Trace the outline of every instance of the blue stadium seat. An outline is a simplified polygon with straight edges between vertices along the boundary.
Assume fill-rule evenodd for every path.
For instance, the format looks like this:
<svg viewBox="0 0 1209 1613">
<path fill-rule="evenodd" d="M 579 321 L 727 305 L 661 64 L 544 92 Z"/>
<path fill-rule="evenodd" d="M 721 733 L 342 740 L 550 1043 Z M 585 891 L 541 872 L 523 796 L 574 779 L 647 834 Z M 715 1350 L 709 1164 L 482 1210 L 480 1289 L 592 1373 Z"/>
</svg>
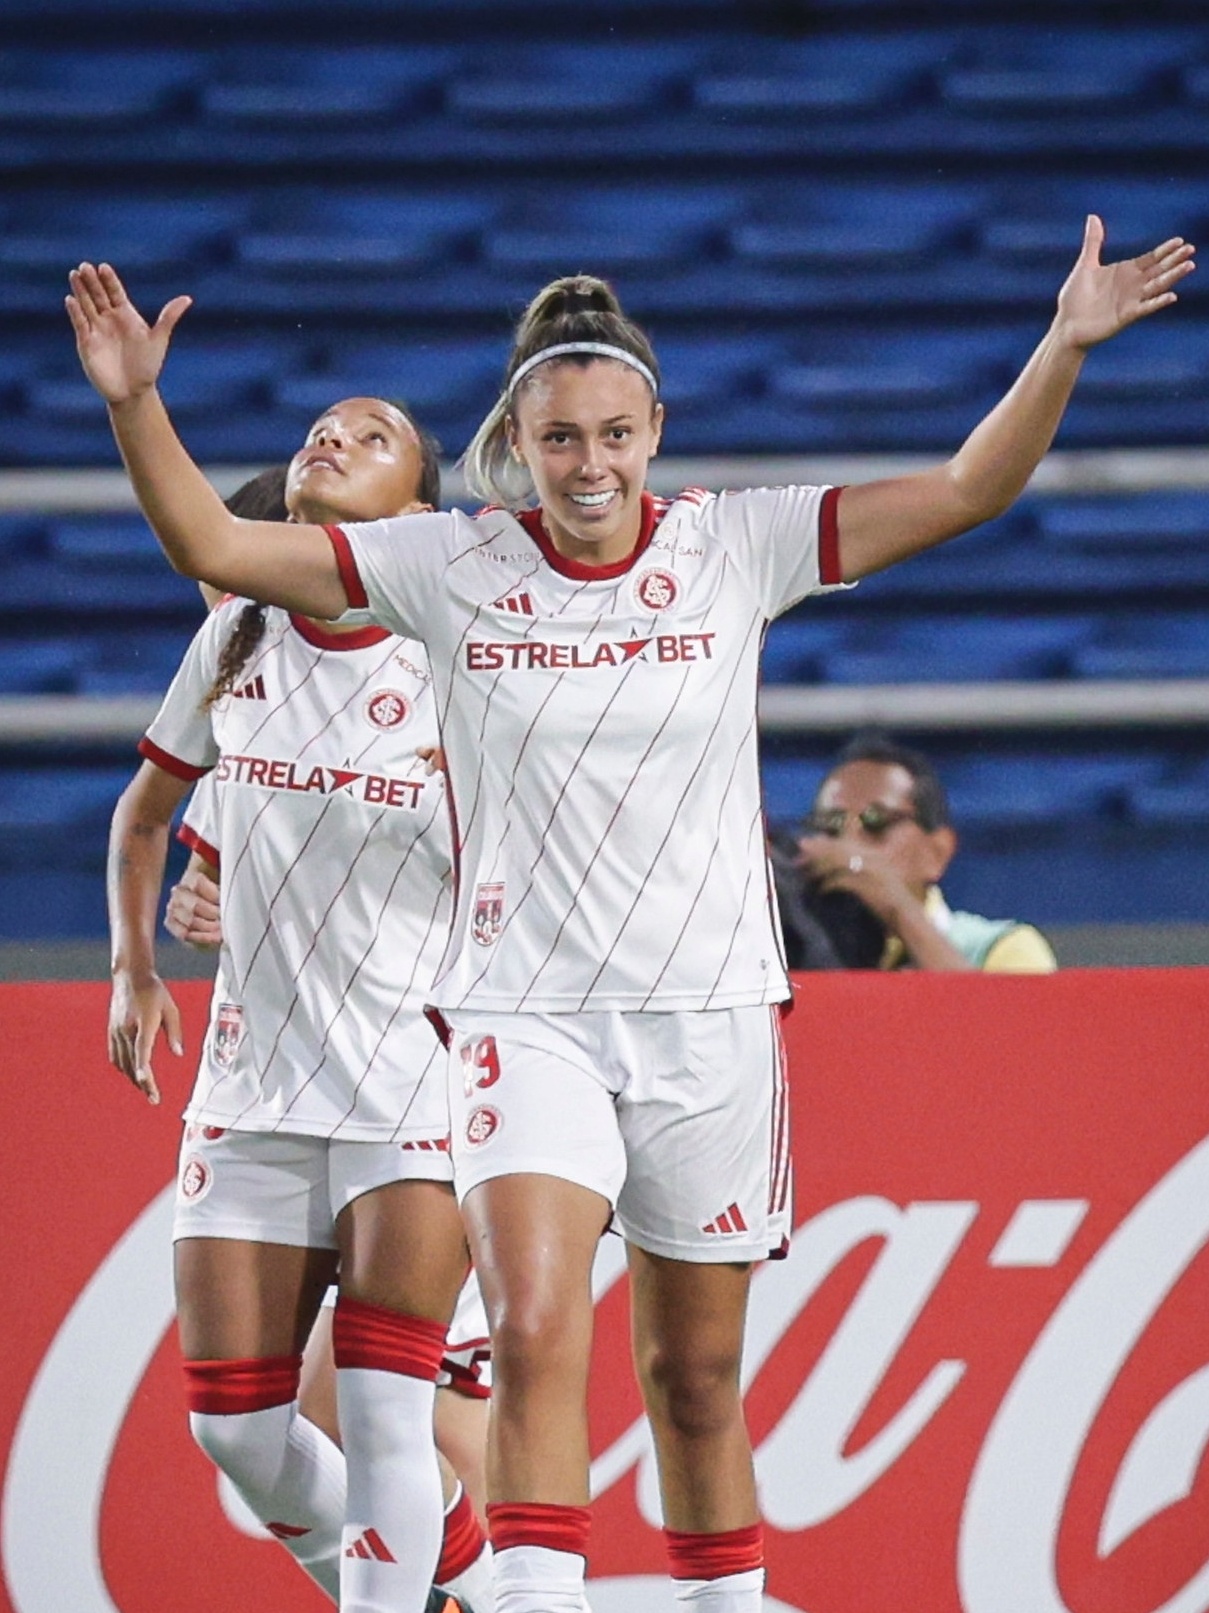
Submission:
<svg viewBox="0 0 1209 1613">
<path fill-rule="evenodd" d="M 1200 490 L 1160 490 L 1144 493 L 1123 493 L 1074 496 L 1060 495 L 1034 502 L 1036 530 L 1043 541 L 1065 550 L 1111 553 L 1119 551 L 1156 556 L 1171 550 L 1203 554 L 1209 544 L 1209 497 Z"/>
<path fill-rule="evenodd" d="M 1021 116 L 1050 113 L 1081 114 L 1120 111 L 1166 98 L 1165 71 L 1181 66 L 1196 35 L 1194 30 L 1167 30 L 1162 33 L 1139 27 L 1129 29 L 1024 27 L 982 30 L 964 62 L 941 72 L 941 94 L 946 104 L 961 112 Z"/>
<path fill-rule="evenodd" d="M 820 680 L 827 655 L 836 649 L 849 629 L 845 624 L 820 620 L 816 614 L 810 618 L 790 614 L 775 620 L 768 630 L 761 658 L 761 679 L 768 684 L 793 684 L 812 683 Z"/>
<path fill-rule="evenodd" d="M 203 113 L 208 122 L 255 128 L 364 124 L 400 119 L 438 105 L 441 84 L 459 67 L 461 52 L 456 48 L 416 44 L 406 46 L 346 45 L 246 48 L 225 53 L 212 64 L 200 98 Z"/>
<path fill-rule="evenodd" d="M 169 49 L 133 48 L 120 51 L 100 49 L 8 49 L 0 57 L 0 127 L 106 130 L 161 117 L 188 92 L 199 76 L 199 62 L 194 53 Z"/>
<path fill-rule="evenodd" d="M 56 287 L 65 286 L 67 270 L 82 260 L 109 261 L 120 269 L 137 295 L 139 275 L 192 272 L 226 250 L 229 237 L 246 212 L 246 203 L 238 199 L 210 194 L 142 196 L 62 195 L 51 192 L 34 196 L 21 211 L 18 224 L 0 236 L 0 266 L 9 272 L 45 278 L 52 275 Z"/>
<path fill-rule="evenodd" d="M 1125 793 L 1126 812 L 1131 822 L 1144 827 L 1167 829 L 1204 829 L 1209 826 L 1209 759 L 1202 758 L 1193 761 L 1176 763 L 1160 777 L 1133 783 Z"/>
<path fill-rule="evenodd" d="M 1052 752 L 965 757 L 945 766 L 945 782 L 955 824 L 961 833 L 1043 830 L 1048 826 L 1058 829 L 1091 818 L 1109 816 L 1121 809 L 1129 791 L 1154 778 L 1162 771 L 1162 761 L 1143 751 L 1111 750 L 1080 756 L 1057 746 Z"/>
<path fill-rule="evenodd" d="M 55 559 L 79 569 L 160 569 L 166 564 L 163 553 L 145 520 L 136 513 L 51 518 L 47 523 L 48 550 Z"/>
<path fill-rule="evenodd" d="M 1209 613 L 1173 609 L 1166 613 L 1152 612 L 1142 615 L 1134 611 L 1105 623 L 1088 642 L 1077 647 L 1071 657 L 1073 673 L 1079 677 L 1144 679 L 1181 677 L 1209 679 Z"/>
<path fill-rule="evenodd" d="M 370 343 L 352 341 L 329 352 L 328 367 L 311 374 L 287 379 L 277 387 L 275 397 L 279 407 L 309 421 L 332 403 L 346 396 L 381 396 L 406 402 L 425 423 L 429 415 L 470 410 L 485 414 L 497 395 L 506 357 L 504 345 L 493 340 L 422 342 L 381 341 Z"/>
<path fill-rule="evenodd" d="M 482 246 L 487 264 L 534 274 L 572 273 L 584 268 L 605 273 L 698 261 L 702 255 L 716 255 L 723 229 L 742 206 L 737 186 L 647 184 L 619 190 L 609 186 L 570 191 L 560 187 L 531 196 L 489 231 Z"/>
<path fill-rule="evenodd" d="M 446 102 L 449 113 L 459 121 L 525 126 L 622 119 L 638 114 L 666 114 L 679 94 L 687 97 L 689 80 L 709 46 L 679 39 L 665 41 L 637 39 L 625 44 L 538 44 L 495 51 L 447 86 Z"/>
<path fill-rule="evenodd" d="M 734 119 L 778 120 L 881 112 L 911 103 L 927 85 L 933 63 L 953 48 L 954 34 L 938 37 L 934 30 L 811 36 L 801 40 L 767 40 L 756 38 L 738 50 L 730 50 L 696 76 L 692 92 L 694 107 L 713 116 Z"/>
<path fill-rule="evenodd" d="M 765 755 L 761 761 L 761 777 L 765 815 L 771 827 L 787 827 L 798 824 L 808 810 L 824 771 L 816 761 L 798 757 Z"/>
<path fill-rule="evenodd" d="M 118 635 L 105 634 L 89 643 L 87 660 L 78 677 L 77 686 L 79 694 L 91 696 L 112 696 L 126 694 L 161 694 L 165 692 L 181 661 L 191 637 L 189 630 L 151 631 L 132 626 Z"/>
<path fill-rule="evenodd" d="M 1048 678 L 1067 674 L 1072 653 L 1093 632 L 1094 620 L 1084 615 L 914 618 L 899 622 L 868 621 L 855 628 L 844 645 L 822 652 L 820 664 L 824 682 L 840 684 L 931 683 Z"/>
<path fill-rule="evenodd" d="M 480 239 L 499 210 L 499 201 L 487 194 L 464 191 L 353 190 L 315 191 L 274 196 L 261 207 L 235 243 L 235 256 L 242 269 L 264 276 L 293 279 L 309 274 L 340 274 L 342 282 L 355 275 L 407 273 L 427 269 L 446 269 L 451 262 L 477 253 Z"/>
<path fill-rule="evenodd" d="M 80 637 L 41 639 L 8 638 L 0 644 L 0 694 L 7 695 L 78 692 L 80 675 L 87 657 L 87 648 Z"/>
<path fill-rule="evenodd" d="M 866 183 L 842 185 L 778 186 L 767 197 L 754 190 L 744 220 L 729 230 L 726 240 L 736 259 L 764 266 L 783 264 L 801 269 L 838 267 L 850 272 L 891 262 L 898 271 L 918 263 L 934 263 L 939 255 L 970 244 L 985 201 L 980 186 L 914 183 L 895 185 Z"/>
</svg>

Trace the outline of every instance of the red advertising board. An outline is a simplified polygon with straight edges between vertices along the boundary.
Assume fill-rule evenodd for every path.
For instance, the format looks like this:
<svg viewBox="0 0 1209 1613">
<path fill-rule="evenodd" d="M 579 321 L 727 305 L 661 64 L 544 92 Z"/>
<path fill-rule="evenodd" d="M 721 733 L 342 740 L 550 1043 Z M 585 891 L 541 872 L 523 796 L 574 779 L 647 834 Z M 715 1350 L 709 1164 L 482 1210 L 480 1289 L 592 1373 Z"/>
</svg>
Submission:
<svg viewBox="0 0 1209 1613">
<path fill-rule="evenodd" d="M 796 1230 L 789 1258 L 757 1272 L 747 1346 L 748 1405 L 766 1525 L 769 1609 L 835 1613 L 1207 1613 L 1209 1602 L 1209 973 L 1177 971 L 1072 971 L 1050 977 L 820 975 L 801 978 L 788 1028 L 795 1128 Z M 11 1613 L 232 1613 L 252 1607 L 301 1613 L 327 1605 L 275 1543 L 254 1533 L 188 1439 L 175 1353 L 168 1241 L 176 1122 L 190 1070 L 160 1053 L 164 1107 L 152 1110 L 104 1064 L 104 985 L 0 986 L 6 1055 L 2 1189 L 10 1278 L 0 1413 L 5 1469 L 0 1548 Z M 605 1239 L 598 1269 L 598 1333 L 592 1404 L 595 1504 L 589 1596 L 595 1613 L 647 1613 L 667 1607 L 653 1465 L 629 1369 L 624 1285 L 616 1239 Z M 191 1049 L 201 1034 L 204 986 L 179 987 Z"/>
</svg>

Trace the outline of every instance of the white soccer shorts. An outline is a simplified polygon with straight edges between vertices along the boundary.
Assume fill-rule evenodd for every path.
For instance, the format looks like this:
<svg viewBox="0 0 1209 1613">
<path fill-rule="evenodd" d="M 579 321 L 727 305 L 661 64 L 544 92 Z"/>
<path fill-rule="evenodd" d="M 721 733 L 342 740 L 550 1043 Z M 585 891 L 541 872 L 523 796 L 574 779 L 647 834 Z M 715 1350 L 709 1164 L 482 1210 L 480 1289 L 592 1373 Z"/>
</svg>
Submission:
<svg viewBox="0 0 1209 1613">
<path fill-rule="evenodd" d="M 190 1121 L 185 1127 L 179 1158 L 173 1238 L 214 1237 L 314 1248 L 336 1248 L 335 1221 L 343 1207 L 364 1193 L 397 1181 L 421 1180 L 451 1181 L 452 1167 L 444 1138 L 402 1143 L 355 1141 L 276 1133 L 229 1130 Z"/>
<path fill-rule="evenodd" d="M 497 1176 L 531 1172 L 552 1175 L 589 1188 L 609 1200 L 624 1238 L 650 1253 L 701 1263 L 748 1262 L 785 1252 L 792 1216 L 786 1073 L 777 1008 L 762 1007 L 667 1013 L 603 1011 L 560 1015 L 455 1011 L 446 1014 L 451 1030 L 449 1087 L 454 1177 L 460 1201 L 478 1184 Z"/>
</svg>

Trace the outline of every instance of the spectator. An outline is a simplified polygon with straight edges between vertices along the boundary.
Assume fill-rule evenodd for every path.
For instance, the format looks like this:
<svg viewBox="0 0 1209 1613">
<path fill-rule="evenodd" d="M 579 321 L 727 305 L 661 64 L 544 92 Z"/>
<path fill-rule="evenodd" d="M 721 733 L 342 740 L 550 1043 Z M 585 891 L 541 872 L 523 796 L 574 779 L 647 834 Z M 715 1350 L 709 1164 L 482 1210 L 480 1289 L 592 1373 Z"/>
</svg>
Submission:
<svg viewBox="0 0 1209 1613">
<path fill-rule="evenodd" d="M 905 968 L 1030 973 L 1051 972 L 1057 964 L 1049 943 L 1033 925 L 951 910 L 939 886 L 958 846 L 945 791 L 933 766 L 922 754 L 879 734 L 862 734 L 848 743 L 820 786 L 802 834 L 791 851 L 783 842 L 776 850 L 777 888 L 791 967 Z"/>
</svg>

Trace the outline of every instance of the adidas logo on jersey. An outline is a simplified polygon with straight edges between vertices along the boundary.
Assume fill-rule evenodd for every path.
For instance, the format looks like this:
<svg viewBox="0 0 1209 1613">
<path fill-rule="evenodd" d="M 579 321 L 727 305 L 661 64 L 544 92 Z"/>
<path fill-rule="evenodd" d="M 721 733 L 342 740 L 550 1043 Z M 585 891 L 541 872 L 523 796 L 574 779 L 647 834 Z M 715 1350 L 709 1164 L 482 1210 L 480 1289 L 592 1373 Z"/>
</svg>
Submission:
<svg viewBox="0 0 1209 1613">
<path fill-rule="evenodd" d="M 749 1229 L 737 1204 L 733 1202 L 715 1219 L 701 1228 L 707 1234 L 725 1235 L 729 1234 L 744 1233 Z"/>
<path fill-rule="evenodd" d="M 343 1555 L 350 1558 L 373 1559 L 385 1563 L 393 1563 L 397 1561 L 375 1529 L 371 1527 L 366 1529 L 345 1548 Z"/>
<path fill-rule="evenodd" d="M 267 692 L 263 675 L 258 674 L 247 683 L 233 690 L 233 698 L 240 699 L 252 699 L 263 700 L 267 699 Z"/>
<path fill-rule="evenodd" d="M 530 596 L 526 591 L 521 593 L 502 597 L 492 603 L 492 608 L 505 610 L 513 613 L 531 616 L 535 614 Z"/>
</svg>

